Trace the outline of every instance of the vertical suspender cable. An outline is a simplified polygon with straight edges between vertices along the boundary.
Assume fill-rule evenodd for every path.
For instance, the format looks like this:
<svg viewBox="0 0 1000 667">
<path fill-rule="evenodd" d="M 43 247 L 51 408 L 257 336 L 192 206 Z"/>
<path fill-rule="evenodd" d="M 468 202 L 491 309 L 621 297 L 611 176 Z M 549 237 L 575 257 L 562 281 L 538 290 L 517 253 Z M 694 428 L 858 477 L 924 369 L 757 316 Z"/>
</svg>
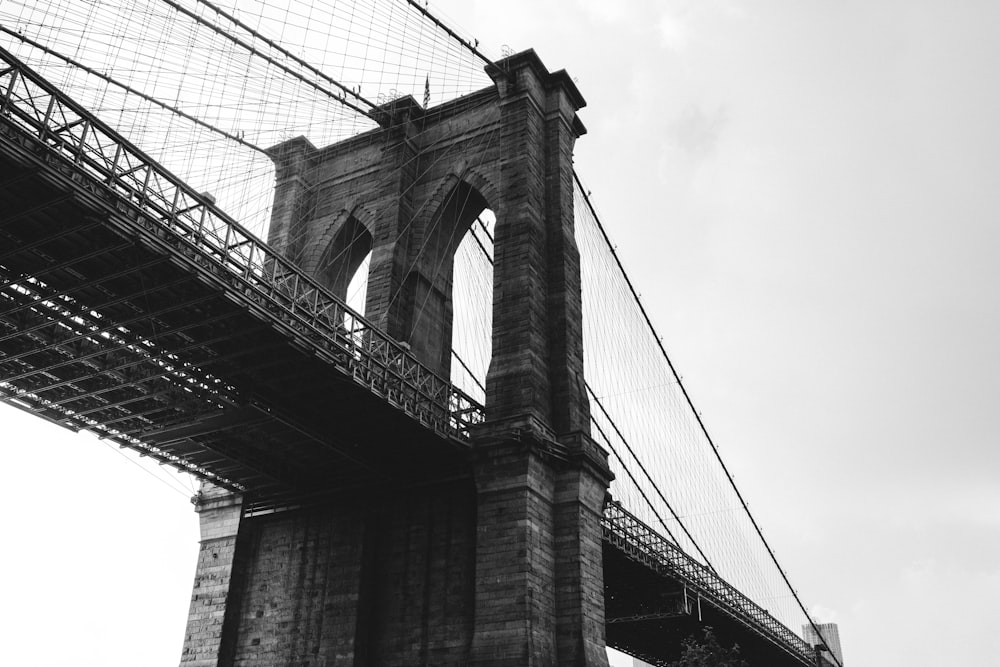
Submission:
<svg viewBox="0 0 1000 667">
<path fill-rule="evenodd" d="M 652 322 L 621 262 L 594 207 L 578 174 L 573 170 L 574 180 L 608 247 L 663 357 L 675 378 L 688 405 L 701 431 L 710 445 L 715 457 L 725 474 L 728 481 L 772 561 L 802 612 L 825 646 L 825 641 L 791 583 L 786 573 L 778 561 L 776 555 L 764 536 L 762 530 L 750 511 L 744 498 L 722 458 L 703 421 L 695 408 L 691 399 L 674 367 Z M 840 667 L 840 663 L 831 651 L 834 661 Z"/>
</svg>

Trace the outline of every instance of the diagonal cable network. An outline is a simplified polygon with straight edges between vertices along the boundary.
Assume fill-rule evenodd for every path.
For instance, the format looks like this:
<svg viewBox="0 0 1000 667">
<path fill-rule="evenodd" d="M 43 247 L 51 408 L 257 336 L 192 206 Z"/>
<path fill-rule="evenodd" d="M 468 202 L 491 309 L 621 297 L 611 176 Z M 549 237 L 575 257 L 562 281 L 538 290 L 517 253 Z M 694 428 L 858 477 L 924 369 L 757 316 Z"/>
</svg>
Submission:
<svg viewBox="0 0 1000 667">
<path fill-rule="evenodd" d="M 266 154 L 265 150 L 243 138 L 221 129 L 194 116 L 173 105 L 158 99 L 117 80 L 109 75 L 98 71 L 25 36 L 11 30 L 0 24 L 0 31 L 25 43 L 47 54 L 55 57 L 63 61 L 67 64 L 119 88 L 127 93 L 138 97 L 223 137 L 260 153 Z"/>
<path fill-rule="evenodd" d="M 576 189 L 586 204 L 588 212 L 603 240 L 606 252 L 611 256 L 618 273 L 623 280 L 650 337 L 681 392 L 689 414 L 695 421 L 700 434 L 708 444 L 712 455 L 723 473 L 726 481 L 739 502 L 745 516 L 749 519 L 755 534 L 777 572 L 794 599 L 799 609 L 818 636 L 822 636 L 779 562 L 774 551 L 764 536 L 758 522 L 751 512 L 745 498 L 738 488 L 732 475 L 688 393 L 663 345 L 662 337 L 658 335 L 633 283 L 626 273 L 619 257 L 602 223 L 578 174 L 574 170 L 574 178 Z M 836 664 L 840 664 L 831 651 L 831 655 Z M 625 441 L 624 435 L 619 432 L 619 437 Z M 604 411 L 604 407 L 598 400 L 598 404 Z M 645 466 L 639 464 L 645 471 Z"/>
<path fill-rule="evenodd" d="M 433 81 L 435 97 L 462 94 L 482 87 L 482 66 L 498 68 L 474 43 L 462 38 L 415 0 L 401 2 L 303 3 L 289 2 L 285 13 L 261 3 L 256 28 L 246 15 L 230 11 L 218 0 L 162 0 L 151 5 L 132 4 L 115 9 L 88 3 L 75 4 L 58 0 L 40 5 L 12 0 L 0 4 L 0 31 L 65 66 L 63 81 L 82 86 L 78 73 L 103 82 L 104 88 L 91 88 L 90 102 L 103 113 L 117 114 L 120 126 L 162 143 L 163 150 L 186 165 L 178 171 L 188 180 L 231 184 L 219 186 L 250 213 L 266 220 L 268 203 L 259 198 L 268 188 L 253 184 L 270 180 L 270 159 L 250 168 L 255 180 L 249 178 L 245 160 L 236 160 L 201 134 L 177 131 L 174 120 L 199 127 L 199 131 L 259 154 L 262 148 L 297 134 L 316 134 L 326 140 L 346 137 L 351 115 L 368 123 L 384 120 L 378 109 L 389 86 L 400 88 L 389 93 L 423 93 L 425 80 Z M 690 423 L 670 427 L 699 437 L 737 500 L 767 556 L 810 624 L 816 627 L 766 540 L 673 366 L 577 175 L 573 176 L 607 246 L 658 352 L 675 380 Z M 735 535 L 709 533 L 710 542 L 727 544 L 726 560 L 738 562 L 740 580 L 749 575 Z M 332 128 L 324 104 L 333 100 L 344 111 L 340 128 Z M 294 42 L 325 28 L 332 38 L 320 47 Z M 646 452 L 637 447 L 621 459 L 623 469 L 648 467 L 637 458 Z M 456 54 L 457 65 L 433 71 L 423 63 L 441 59 L 440 54 Z M 691 508 L 676 509 L 659 496 L 677 520 L 692 516 Z M 361 85 L 381 91 L 377 102 L 360 94 Z M 458 364 L 482 387 L 476 375 L 457 353 Z M 184 22 L 173 20 L 156 6 L 170 7 Z M 618 437 L 631 451 L 623 423 Z M 613 436 L 595 422 L 610 447 Z M 597 402 L 610 421 L 612 406 Z M 85 39 L 98 39 L 97 48 L 84 47 Z M 158 121 L 155 113 L 167 112 L 168 121 Z M 703 544 L 717 562 L 717 551 Z M 310 56 L 295 53 L 300 44 Z M 633 477 L 638 493 L 647 493 Z M 483 241 L 469 230 L 476 245 Z M 191 10 L 192 2 L 207 11 Z M 481 225 L 487 239 L 492 240 L 489 230 Z M 691 484 L 709 483 L 708 476 Z M 211 11 L 220 21 L 206 18 Z M 489 259 L 486 246 L 478 249 Z M 138 22 L 143 30 L 128 28 Z M 367 57 L 359 56 L 361 44 Z"/>
<path fill-rule="evenodd" d="M 377 112 L 377 106 L 357 92 L 328 76 L 303 60 L 207 0 L 197 0 L 198 3 L 208 8 L 277 51 L 283 56 L 304 67 L 310 72 L 341 91 L 340 94 L 322 86 L 275 59 L 243 40 L 231 34 L 223 28 L 196 14 L 173 0 L 160 0 L 179 12 L 189 17 L 250 52 L 304 83 L 315 88 L 319 92 L 339 102 L 348 108 L 381 124 L 385 122 L 384 115 Z M 348 94 L 368 108 L 363 108 L 348 100 Z"/>
</svg>

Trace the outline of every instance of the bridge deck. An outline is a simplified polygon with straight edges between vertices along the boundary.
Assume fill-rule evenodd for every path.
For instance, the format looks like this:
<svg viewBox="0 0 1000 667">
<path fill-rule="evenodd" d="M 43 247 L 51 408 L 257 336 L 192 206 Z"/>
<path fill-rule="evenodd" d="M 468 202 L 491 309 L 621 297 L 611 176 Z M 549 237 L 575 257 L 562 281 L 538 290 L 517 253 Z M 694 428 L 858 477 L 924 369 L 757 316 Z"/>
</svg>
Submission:
<svg viewBox="0 0 1000 667">
<path fill-rule="evenodd" d="M 225 486 L 247 492 L 249 512 L 379 483 L 468 473 L 465 454 L 470 427 L 484 418 L 483 409 L 416 362 L 405 351 L 110 130 L 0 49 L 0 399 L 68 428 L 85 429 Z M 659 664 L 676 657 L 680 639 L 709 622 L 726 641 L 738 641 L 756 665 L 809 665 L 807 646 L 755 604 L 613 503 L 604 517 L 604 552 L 609 644 Z"/>
<path fill-rule="evenodd" d="M 69 428 L 86 429 L 231 488 L 252 491 L 251 502 L 264 505 L 375 480 L 390 481 L 395 473 L 420 468 L 446 469 L 455 448 L 464 448 L 470 425 L 483 417 L 482 408 L 422 366 L 396 344 L 130 144 L 3 52 L 10 66 L 0 74 L 0 398 Z"/>
</svg>

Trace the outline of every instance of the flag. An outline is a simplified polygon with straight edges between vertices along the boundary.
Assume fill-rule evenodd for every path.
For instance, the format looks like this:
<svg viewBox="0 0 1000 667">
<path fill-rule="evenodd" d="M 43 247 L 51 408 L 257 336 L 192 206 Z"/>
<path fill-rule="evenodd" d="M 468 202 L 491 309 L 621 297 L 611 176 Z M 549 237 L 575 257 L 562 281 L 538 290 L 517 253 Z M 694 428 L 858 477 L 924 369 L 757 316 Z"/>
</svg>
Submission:
<svg viewBox="0 0 1000 667">
<path fill-rule="evenodd" d="M 429 75 L 427 75 L 425 79 L 425 88 L 423 101 L 423 105 L 426 110 L 429 106 L 430 98 Z"/>
</svg>

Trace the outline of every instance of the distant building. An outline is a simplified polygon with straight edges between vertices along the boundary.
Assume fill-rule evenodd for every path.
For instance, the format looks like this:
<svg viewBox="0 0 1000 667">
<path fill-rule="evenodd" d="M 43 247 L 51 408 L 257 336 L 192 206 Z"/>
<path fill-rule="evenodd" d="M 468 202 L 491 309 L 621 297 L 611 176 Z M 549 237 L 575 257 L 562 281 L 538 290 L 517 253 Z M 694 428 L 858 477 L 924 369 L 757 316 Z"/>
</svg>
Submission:
<svg viewBox="0 0 1000 667">
<path fill-rule="evenodd" d="M 819 630 L 819 635 L 810 624 L 802 627 L 804 640 L 809 644 L 813 646 L 825 642 L 836 659 L 842 666 L 844 662 L 837 623 L 825 623 L 814 626 Z M 822 635 L 822 642 L 819 636 Z"/>
</svg>

